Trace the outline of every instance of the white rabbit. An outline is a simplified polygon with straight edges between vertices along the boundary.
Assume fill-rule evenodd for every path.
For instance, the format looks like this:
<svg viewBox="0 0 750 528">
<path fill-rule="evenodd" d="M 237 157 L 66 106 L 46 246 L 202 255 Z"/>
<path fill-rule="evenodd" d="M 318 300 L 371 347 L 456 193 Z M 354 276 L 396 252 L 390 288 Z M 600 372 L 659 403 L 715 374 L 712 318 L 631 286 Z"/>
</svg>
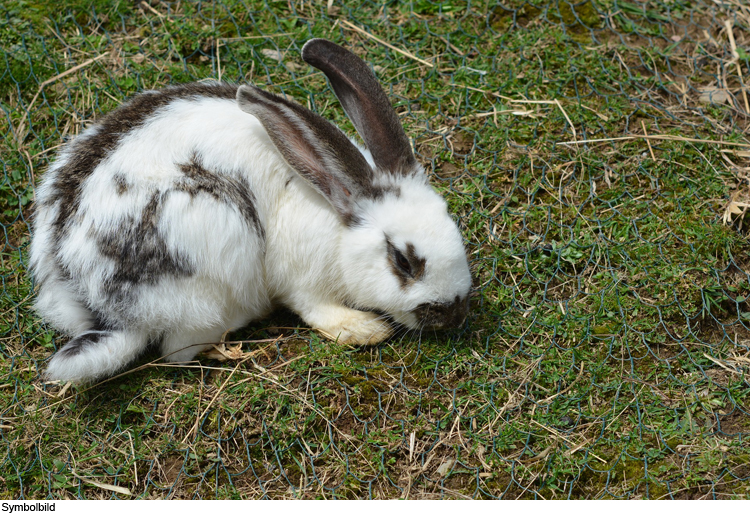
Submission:
<svg viewBox="0 0 750 528">
<path fill-rule="evenodd" d="M 413 329 L 461 325 L 467 312 L 471 278 L 462 239 L 443 199 L 432 189 L 387 98 L 368 66 L 352 53 L 326 40 L 312 39 L 301 50 L 304 60 L 323 71 L 368 149 L 359 148 L 334 125 L 300 105 L 251 86 L 238 87 L 219 83 L 193 83 L 142 93 L 98 121 L 65 146 L 38 188 L 30 257 L 37 292 L 36 309 L 44 320 L 73 338 L 52 357 L 45 377 L 87 383 L 112 375 L 134 360 L 150 344 L 158 345 L 166 360 L 185 363 L 227 331 L 267 315 L 276 305 L 286 306 L 328 338 L 351 344 L 378 343 L 393 333 L 391 321 Z"/>
</svg>

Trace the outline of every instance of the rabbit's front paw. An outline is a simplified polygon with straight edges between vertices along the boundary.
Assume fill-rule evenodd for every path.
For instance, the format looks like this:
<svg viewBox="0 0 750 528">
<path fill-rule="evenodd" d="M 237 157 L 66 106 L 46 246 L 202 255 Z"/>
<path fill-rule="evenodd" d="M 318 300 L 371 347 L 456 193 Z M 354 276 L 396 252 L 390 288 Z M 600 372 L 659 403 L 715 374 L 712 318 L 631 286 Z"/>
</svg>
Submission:
<svg viewBox="0 0 750 528">
<path fill-rule="evenodd" d="M 329 324 L 313 324 L 314 328 L 325 337 L 343 344 L 359 345 L 376 344 L 388 338 L 393 331 L 389 323 L 378 314 L 341 307 L 329 311 L 328 315 Z M 330 317 L 335 314 L 335 319 Z"/>
</svg>

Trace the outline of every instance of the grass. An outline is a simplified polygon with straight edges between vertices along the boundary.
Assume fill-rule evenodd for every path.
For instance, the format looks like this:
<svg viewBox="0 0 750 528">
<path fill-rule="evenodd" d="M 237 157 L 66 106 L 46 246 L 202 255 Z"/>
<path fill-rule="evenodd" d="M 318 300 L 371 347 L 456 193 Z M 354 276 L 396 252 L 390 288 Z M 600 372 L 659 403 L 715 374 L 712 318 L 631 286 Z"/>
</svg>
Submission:
<svg viewBox="0 0 750 528">
<path fill-rule="evenodd" d="M 0 187 L 0 222 L 6 237 L 0 257 L 3 287 L 0 296 L 0 498 L 263 498 L 742 498 L 750 494 L 750 302 L 748 222 L 741 207 L 723 223 L 730 202 L 750 203 L 750 167 L 742 133 L 748 125 L 740 88 L 750 75 L 746 58 L 740 62 L 745 80 L 738 78 L 722 23 L 729 14 L 712 3 L 611 1 L 470 3 L 453 0 L 399 4 L 282 2 L 148 3 L 9 1 L 0 8 Z M 291 314 L 280 312 L 229 337 L 244 342 L 225 348 L 229 361 L 206 358 L 191 367 L 166 367 L 145 359 L 130 372 L 89 389 L 46 384 L 39 378 L 47 359 L 64 340 L 34 315 L 26 260 L 33 189 L 61 142 L 138 91 L 206 77 L 255 83 L 305 102 L 348 132 L 354 132 L 323 78 L 300 60 L 299 49 L 313 35 L 344 42 L 374 66 L 433 180 L 461 225 L 471 258 L 476 287 L 469 321 L 456 332 L 397 338 L 377 347 L 345 348 L 323 340 Z M 750 47 L 750 19 L 742 10 L 732 13 L 738 50 Z M 662 134 L 680 136 L 686 140 L 637 139 L 565 145 L 567 141 Z M 712 104 L 700 98 L 710 86 L 732 92 L 733 104 Z M 342 19 L 435 66 L 431 68 L 342 24 Z"/>
</svg>

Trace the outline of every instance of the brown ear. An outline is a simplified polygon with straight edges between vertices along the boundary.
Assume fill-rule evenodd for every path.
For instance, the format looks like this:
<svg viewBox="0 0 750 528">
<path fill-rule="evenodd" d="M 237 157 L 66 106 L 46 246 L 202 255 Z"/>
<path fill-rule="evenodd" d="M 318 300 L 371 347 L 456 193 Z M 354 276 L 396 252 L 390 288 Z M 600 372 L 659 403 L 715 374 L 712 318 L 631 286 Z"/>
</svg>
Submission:
<svg viewBox="0 0 750 528">
<path fill-rule="evenodd" d="M 373 170 L 356 146 L 333 124 L 302 106 L 252 86 L 241 86 L 236 94 L 239 108 L 259 119 L 275 146 L 290 166 L 317 189 L 331 204 L 347 226 L 355 221 L 354 206 L 358 198 L 372 196 L 378 193 L 373 187 Z"/>
<path fill-rule="evenodd" d="M 325 39 L 311 39 L 303 46 L 302 53 L 303 60 L 324 72 L 331 84 L 341 104 L 371 153 L 377 167 L 396 175 L 410 173 L 418 166 L 409 142 L 397 116 L 385 93 L 367 64 L 353 53 Z"/>
</svg>

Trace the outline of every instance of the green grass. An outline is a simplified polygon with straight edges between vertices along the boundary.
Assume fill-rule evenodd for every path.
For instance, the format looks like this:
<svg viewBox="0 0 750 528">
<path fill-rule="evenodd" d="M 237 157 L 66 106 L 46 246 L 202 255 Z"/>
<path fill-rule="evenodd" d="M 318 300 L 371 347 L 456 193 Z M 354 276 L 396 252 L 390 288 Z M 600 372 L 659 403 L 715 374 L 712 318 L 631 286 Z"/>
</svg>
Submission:
<svg viewBox="0 0 750 528">
<path fill-rule="evenodd" d="M 729 15 L 712 3 L 611 1 L 474 3 L 458 1 L 375 4 L 293 2 L 150 3 L 150 10 L 131 2 L 28 2 L 12 0 L 0 8 L 0 221 L 6 238 L 0 254 L 0 498 L 86 497 L 327 498 L 742 498 L 750 494 L 750 302 L 750 245 L 745 214 L 721 221 L 730 200 L 750 202 L 748 158 L 742 155 L 746 123 L 738 76 L 724 64 L 736 107 L 703 103 L 699 97 L 731 54 L 719 23 Z M 205 358 L 192 367 L 166 367 L 144 358 L 133 371 L 88 389 L 42 383 L 40 375 L 50 354 L 65 341 L 34 316 L 26 259 L 34 188 L 62 141 L 140 90 L 204 78 L 254 83 L 291 96 L 353 132 L 323 76 L 300 61 L 299 47 L 312 36 L 346 43 L 375 68 L 436 187 L 445 195 L 466 239 L 476 286 L 468 324 L 455 332 L 397 337 L 377 347 L 348 348 L 325 341 L 284 311 L 230 336 L 245 341 L 228 362 Z M 726 143 L 630 139 L 571 146 L 564 141 L 643 135 L 644 131 Z M 344 19 L 436 66 L 429 68 L 346 27 Z M 743 54 L 750 39 L 750 29 L 739 16 L 732 31 Z M 97 59 L 71 74 L 69 68 Z"/>
</svg>

